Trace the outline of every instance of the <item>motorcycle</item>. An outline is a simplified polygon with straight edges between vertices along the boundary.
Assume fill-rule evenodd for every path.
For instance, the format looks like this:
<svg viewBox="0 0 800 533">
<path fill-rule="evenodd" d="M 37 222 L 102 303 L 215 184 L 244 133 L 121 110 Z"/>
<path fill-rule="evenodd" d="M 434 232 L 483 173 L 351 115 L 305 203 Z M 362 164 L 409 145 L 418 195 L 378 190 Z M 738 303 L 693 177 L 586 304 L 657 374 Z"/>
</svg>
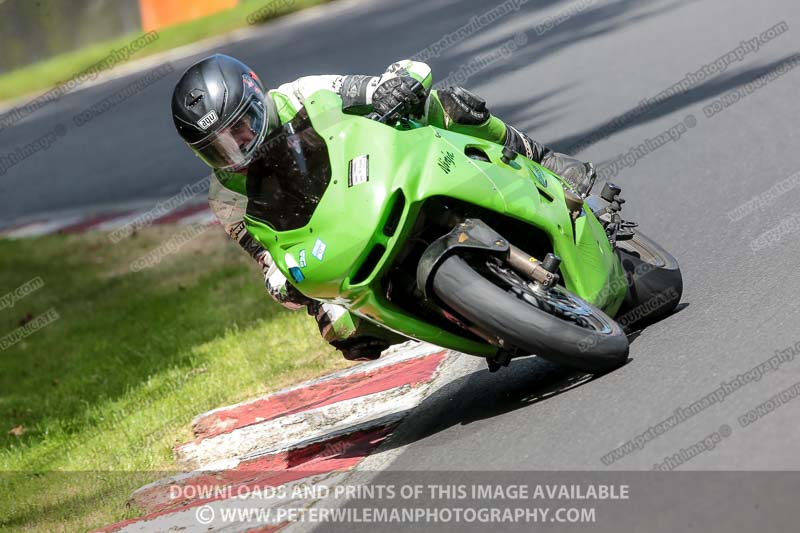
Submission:
<svg viewBox="0 0 800 533">
<path fill-rule="evenodd" d="M 405 119 L 387 125 L 387 117 L 364 117 L 342 113 L 340 98 L 329 90 L 315 93 L 293 119 L 268 135 L 260 155 L 265 171 L 248 176 L 246 228 L 270 252 L 280 270 L 297 289 L 310 298 L 339 305 L 393 333 L 487 359 L 491 371 L 507 366 L 512 358 L 533 355 L 591 374 L 615 368 L 627 360 L 629 345 L 624 327 L 611 317 L 629 316 L 625 327 L 629 330 L 671 314 L 681 299 L 682 279 L 677 260 L 621 218 L 621 189 L 608 183 L 600 196 L 580 197 L 556 174 L 501 145 Z"/>
</svg>

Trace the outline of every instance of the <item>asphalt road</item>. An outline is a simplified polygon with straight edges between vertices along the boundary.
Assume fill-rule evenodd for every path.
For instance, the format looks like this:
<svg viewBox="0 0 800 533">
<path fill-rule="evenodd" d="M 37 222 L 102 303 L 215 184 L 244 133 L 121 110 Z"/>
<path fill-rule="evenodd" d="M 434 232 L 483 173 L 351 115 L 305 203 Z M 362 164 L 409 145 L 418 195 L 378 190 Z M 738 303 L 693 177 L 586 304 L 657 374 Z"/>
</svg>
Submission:
<svg viewBox="0 0 800 533">
<path fill-rule="evenodd" d="M 629 0 L 572 2 L 533 0 L 429 61 L 436 77 L 447 77 L 479 54 L 491 52 L 524 31 L 528 44 L 470 76 L 463 84 L 488 99 L 492 111 L 558 149 L 566 149 L 611 127 L 613 134 L 584 148 L 579 155 L 600 165 L 675 126 L 681 137 L 641 157 L 613 179 L 624 187 L 627 215 L 680 260 L 686 282 L 682 310 L 634 338 L 627 366 L 588 382 L 534 359 L 520 360 L 495 375 L 487 373 L 478 359 L 465 362 L 465 374 L 427 401 L 398 431 L 390 444 L 397 449 L 392 470 L 648 469 L 727 424 L 733 431 L 715 449 L 696 456 L 682 469 L 799 469 L 800 401 L 790 402 L 743 429 L 737 417 L 800 380 L 800 356 L 732 393 L 610 465 L 600 460 L 608 452 L 733 379 L 800 341 L 800 292 L 798 224 L 774 230 L 795 215 L 800 180 L 791 180 L 780 196 L 737 221 L 733 210 L 800 170 L 798 143 L 800 69 L 785 66 L 799 50 L 800 4 L 791 0 L 635 1 Z M 80 129 L 71 117 L 135 80 L 138 74 L 69 95 L 0 134 L 0 156 L 34 139 L 60 123 L 69 129 L 54 145 L 11 168 L 0 180 L 0 211 L 3 220 L 34 213 L 170 195 L 205 175 L 205 169 L 182 145 L 172 130 L 168 107 L 174 73 Z M 392 61 L 415 54 L 496 4 L 478 0 L 401 2 L 382 0 L 327 7 L 324 16 L 287 20 L 262 28 L 258 36 L 220 48 L 252 65 L 272 85 L 311 73 L 378 73 Z M 789 30 L 665 101 L 618 124 L 614 120 L 783 20 Z M 726 93 L 772 72 L 780 75 L 710 119 L 702 109 Z M 549 16 L 575 8 L 565 21 L 540 35 L 535 28 Z M 775 242 L 759 248 L 757 238 L 772 229 Z M 191 57 L 173 63 L 178 72 L 197 58 Z"/>
</svg>

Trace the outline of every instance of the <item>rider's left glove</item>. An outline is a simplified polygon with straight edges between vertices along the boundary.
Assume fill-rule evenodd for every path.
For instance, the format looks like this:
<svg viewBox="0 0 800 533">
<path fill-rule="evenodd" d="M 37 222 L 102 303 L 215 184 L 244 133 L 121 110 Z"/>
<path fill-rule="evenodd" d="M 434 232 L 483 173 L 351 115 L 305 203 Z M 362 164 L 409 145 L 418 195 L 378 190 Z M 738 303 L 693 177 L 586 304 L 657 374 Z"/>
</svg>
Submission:
<svg viewBox="0 0 800 533">
<path fill-rule="evenodd" d="M 399 118 L 407 116 L 413 117 L 422 115 L 425 99 L 424 94 L 426 90 L 420 87 L 416 93 L 414 89 L 418 82 L 412 76 L 404 75 L 387 80 L 377 87 L 372 99 L 374 111 L 380 115 L 385 115 L 391 111 L 395 110 L 388 118 L 387 123 L 396 122 Z"/>
<path fill-rule="evenodd" d="M 292 310 L 300 309 L 311 303 L 311 300 L 298 291 L 295 287 L 291 285 L 275 264 L 268 252 L 264 251 L 257 260 L 262 269 L 266 288 L 272 298 L 285 307 Z"/>
</svg>

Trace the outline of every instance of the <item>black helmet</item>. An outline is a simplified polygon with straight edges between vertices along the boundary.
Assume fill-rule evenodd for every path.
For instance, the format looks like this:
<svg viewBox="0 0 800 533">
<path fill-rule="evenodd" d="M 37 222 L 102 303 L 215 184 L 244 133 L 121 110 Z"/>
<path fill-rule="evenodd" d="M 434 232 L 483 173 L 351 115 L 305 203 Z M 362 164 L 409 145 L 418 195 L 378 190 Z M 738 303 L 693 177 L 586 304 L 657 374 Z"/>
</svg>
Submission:
<svg viewBox="0 0 800 533">
<path fill-rule="evenodd" d="M 186 71 L 176 85 L 172 100 L 172 112 L 175 125 L 180 135 L 189 146 L 205 163 L 214 168 L 225 170 L 236 170 L 248 165 L 269 129 L 270 98 L 265 95 L 264 86 L 254 72 L 243 63 L 229 56 L 215 54 L 196 63 Z"/>
</svg>

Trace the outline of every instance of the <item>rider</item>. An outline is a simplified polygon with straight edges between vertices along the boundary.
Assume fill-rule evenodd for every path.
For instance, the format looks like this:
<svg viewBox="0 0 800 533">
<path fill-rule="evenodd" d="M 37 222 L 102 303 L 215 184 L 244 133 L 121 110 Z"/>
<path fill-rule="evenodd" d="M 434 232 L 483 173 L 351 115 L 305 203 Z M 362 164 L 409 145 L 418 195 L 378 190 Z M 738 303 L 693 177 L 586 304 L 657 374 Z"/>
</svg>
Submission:
<svg viewBox="0 0 800 533">
<path fill-rule="evenodd" d="M 382 115 L 394 110 L 390 124 L 402 116 L 415 117 L 430 125 L 478 137 L 507 146 L 563 177 L 582 197 L 589 193 L 596 176 L 592 165 L 552 151 L 512 126 L 491 115 L 484 100 L 461 87 L 451 87 L 431 91 L 431 70 L 426 64 L 409 60 L 395 62 L 380 76 L 350 75 L 324 75 L 303 77 L 267 92 L 259 77 L 245 64 L 229 56 L 217 54 L 195 63 L 182 76 L 175 88 L 172 100 L 173 119 L 179 134 L 199 158 L 214 169 L 209 192 L 209 203 L 226 230 L 263 268 L 267 290 L 274 299 L 291 310 L 306 307 L 315 319 L 324 338 L 351 360 L 376 359 L 391 342 L 364 321 L 360 321 L 340 306 L 312 301 L 298 292 L 278 270 L 268 252 L 247 233 L 243 220 L 246 204 L 246 177 L 250 163 L 258 158 L 259 148 L 270 149 L 264 140 L 268 132 L 294 118 L 310 95 L 319 90 L 333 91 L 341 97 L 343 110 L 348 113 L 365 115 L 373 111 Z"/>
</svg>

